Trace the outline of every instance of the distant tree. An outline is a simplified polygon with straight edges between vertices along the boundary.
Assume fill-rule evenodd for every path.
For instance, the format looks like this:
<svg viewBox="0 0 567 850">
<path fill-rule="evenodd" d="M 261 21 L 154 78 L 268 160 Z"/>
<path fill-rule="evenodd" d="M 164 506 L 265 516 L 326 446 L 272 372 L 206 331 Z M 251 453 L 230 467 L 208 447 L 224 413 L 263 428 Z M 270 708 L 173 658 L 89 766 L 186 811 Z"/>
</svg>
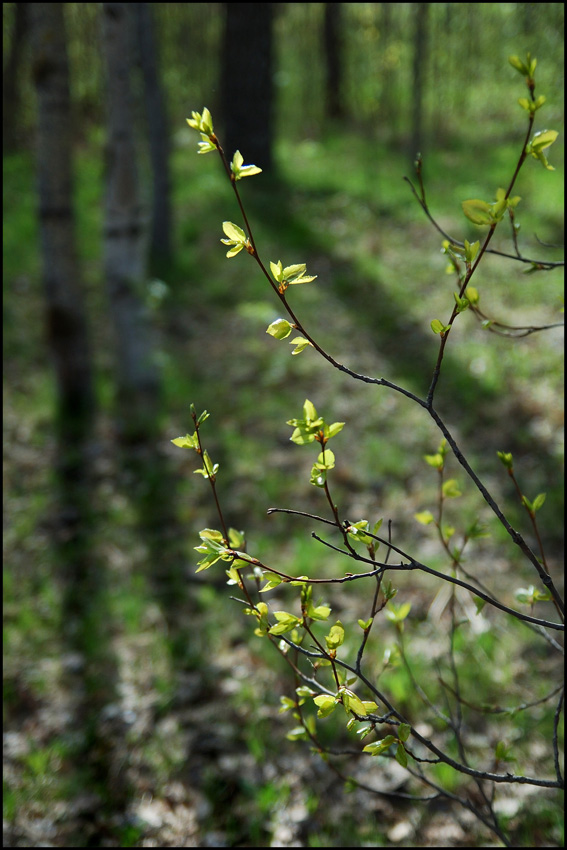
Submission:
<svg viewBox="0 0 567 850">
<path fill-rule="evenodd" d="M 140 196 L 135 140 L 136 136 L 132 106 L 131 81 L 133 46 L 130 39 L 135 21 L 130 3 L 103 3 L 103 48 L 108 78 L 107 93 L 108 127 L 104 239 L 106 283 L 115 333 L 119 428 L 124 442 L 146 440 L 155 426 L 159 392 L 159 380 L 154 358 L 150 323 L 145 302 L 146 268 L 146 224 Z"/>
<path fill-rule="evenodd" d="M 344 113 L 342 98 L 342 34 L 342 3 L 332 2 L 334 3 L 325 3 L 324 26 L 324 49 L 326 77 L 325 81 L 326 89 L 326 117 L 333 119 L 339 119 L 343 117 Z"/>
<path fill-rule="evenodd" d="M 61 469 L 66 476 L 78 475 L 84 461 L 83 453 L 94 410 L 94 399 L 90 353 L 82 284 L 76 249 L 73 202 L 72 135 L 68 63 L 63 3 L 29 3 L 29 11 L 33 52 L 32 74 L 37 94 L 38 112 L 36 149 L 39 203 L 39 222 L 46 310 L 47 340 L 54 364 L 57 382 L 57 420 Z"/>
<path fill-rule="evenodd" d="M 19 141 L 18 136 L 18 123 L 21 116 L 21 68 L 23 51 L 26 43 L 27 32 L 29 24 L 28 3 L 13 3 L 13 14 L 14 18 L 11 38 L 3 71 L 3 147 L 4 153 L 12 152 L 17 149 Z"/>
<path fill-rule="evenodd" d="M 172 219 L 169 164 L 170 144 L 169 128 L 165 96 L 161 83 L 155 33 L 155 24 L 150 3 L 132 3 L 132 7 L 136 18 L 139 61 L 143 77 L 143 95 L 146 117 L 150 159 L 152 172 L 152 206 L 149 253 L 152 270 L 158 273 L 162 265 L 170 262 L 172 250 L 171 241 Z"/>
<path fill-rule="evenodd" d="M 240 149 L 247 163 L 259 164 L 265 172 L 272 167 L 273 117 L 272 40 L 273 3 L 225 3 L 225 27 L 222 54 L 222 111 L 224 123 L 223 138 L 227 147 L 226 154 L 230 161 L 236 149 Z"/>
<path fill-rule="evenodd" d="M 400 111 L 399 106 L 399 78 L 393 66 L 389 63 L 383 63 L 380 75 L 380 100 L 381 134 L 388 130 L 389 138 L 397 143 L 398 139 Z M 394 17 L 396 4 L 390 3 L 381 3 L 379 11 L 378 24 L 380 35 L 381 53 L 385 55 L 393 40 L 395 31 Z"/>
<path fill-rule="evenodd" d="M 415 24 L 414 37 L 412 101 L 410 147 L 409 154 L 413 162 L 417 153 L 422 151 L 424 139 L 423 122 L 423 104 L 425 73 L 427 61 L 427 51 L 428 45 L 427 26 L 430 3 L 414 3 L 413 8 L 415 12 Z"/>
</svg>

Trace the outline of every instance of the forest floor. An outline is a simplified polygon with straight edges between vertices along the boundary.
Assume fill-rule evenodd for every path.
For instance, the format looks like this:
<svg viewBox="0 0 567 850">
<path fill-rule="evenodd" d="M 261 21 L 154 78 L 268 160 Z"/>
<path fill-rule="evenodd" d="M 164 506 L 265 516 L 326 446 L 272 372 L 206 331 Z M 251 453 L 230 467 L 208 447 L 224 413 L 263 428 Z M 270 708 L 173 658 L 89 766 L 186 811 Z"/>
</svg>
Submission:
<svg viewBox="0 0 567 850">
<path fill-rule="evenodd" d="M 323 513 L 321 494 L 308 484 L 313 452 L 290 445 L 287 419 L 300 416 L 304 398 L 310 398 L 327 420 L 348 423 L 336 442 L 337 465 L 332 478 L 345 518 L 393 519 L 398 539 L 411 540 L 434 567 L 444 564 L 436 539 L 412 517 L 435 503 L 435 479 L 422 456 L 436 450 L 440 435 L 405 399 L 377 391 L 324 367 L 312 351 L 290 358 L 288 342 L 266 336 L 265 327 L 278 316 L 271 299 L 239 264 L 249 257 L 203 265 L 218 245 L 218 225 L 202 225 L 191 205 L 213 178 L 192 173 L 192 198 L 185 198 L 181 240 L 187 245 L 186 280 L 173 284 L 155 313 L 166 414 L 159 445 L 125 455 L 118 447 L 109 401 L 109 334 L 96 288 L 96 262 L 89 274 L 96 355 L 104 404 L 92 443 L 94 476 L 89 497 L 89 525 L 76 532 L 73 515 L 61 514 L 54 486 L 53 388 L 41 336 L 41 291 L 33 268 L 8 274 L 9 339 L 4 388 L 4 616 L 4 844 L 13 847 L 316 846 L 498 846 L 465 808 L 407 801 L 407 773 L 392 759 L 332 763 L 378 791 L 345 790 L 345 781 L 306 743 L 285 738 L 295 722 L 280 710 L 280 695 L 293 695 L 293 679 L 240 615 L 219 570 L 195 575 L 197 531 L 217 521 L 192 454 L 179 452 L 169 441 L 191 430 L 188 402 L 212 412 L 204 430 L 213 459 L 221 462 L 219 485 L 230 524 L 247 530 L 252 554 L 300 575 L 344 572 L 344 564 L 310 539 L 311 523 L 289 525 L 282 515 L 265 516 L 271 506 Z M 347 189 L 318 185 L 313 144 L 298 151 L 284 209 L 260 194 L 250 202 L 266 258 L 291 263 L 300 261 L 320 277 L 319 288 L 300 287 L 294 303 L 337 358 L 365 375 L 386 376 L 423 394 L 437 345 L 428 321 L 451 311 L 453 282 L 438 286 L 444 272 L 435 233 L 398 195 L 370 197 L 364 179 L 352 174 Z M 496 450 L 512 450 L 524 468 L 526 492 L 548 492 L 549 513 L 541 518 L 553 566 L 561 549 L 562 340 L 559 328 L 515 344 L 488 335 L 467 315 L 448 363 L 440 407 L 496 491 L 510 495 L 494 458 Z M 498 796 L 497 810 L 520 846 L 560 846 L 561 807 L 552 794 L 518 784 Z M 417 659 L 442 652 L 446 602 L 429 583 L 399 579 L 399 601 L 411 601 L 415 624 L 408 637 Z M 522 290 L 510 296 L 507 275 L 488 260 L 495 300 L 506 294 L 515 321 L 546 321 L 554 311 L 556 275 L 544 298 L 533 277 L 522 277 Z M 534 657 L 516 658 L 498 630 L 482 638 L 483 652 L 500 671 L 504 698 L 516 700 Z M 498 535 L 475 550 L 486 580 L 504 597 L 529 576 L 513 557 L 505 563 Z M 365 596 L 346 588 L 333 594 L 332 607 L 346 623 L 363 615 Z M 529 730 L 522 768 L 548 775 L 543 737 Z M 65 569 L 79 563 L 83 569 L 88 601 L 71 599 Z M 485 509 L 471 493 L 464 495 L 464 513 L 491 522 Z M 211 203 L 210 222 L 230 218 L 221 192 Z M 379 653 L 395 645 L 396 631 L 384 624 Z M 328 724 L 337 745 L 353 743 L 341 725 Z M 416 694 L 401 682 L 400 704 L 415 707 Z M 493 746 L 480 727 L 470 730 L 478 748 Z M 474 669 L 468 686 L 482 690 L 484 678 Z M 539 671 L 552 673 L 552 661 L 538 657 Z M 538 440 L 537 463 L 530 454 Z"/>
</svg>

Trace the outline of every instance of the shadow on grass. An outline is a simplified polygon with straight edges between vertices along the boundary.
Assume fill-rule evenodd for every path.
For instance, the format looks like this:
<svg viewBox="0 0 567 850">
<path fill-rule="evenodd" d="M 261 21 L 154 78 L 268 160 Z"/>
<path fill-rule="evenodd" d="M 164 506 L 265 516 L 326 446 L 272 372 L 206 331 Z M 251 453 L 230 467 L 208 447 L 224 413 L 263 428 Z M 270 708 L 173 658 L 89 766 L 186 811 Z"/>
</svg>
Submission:
<svg viewBox="0 0 567 850">
<path fill-rule="evenodd" d="M 66 450 L 56 474 L 59 488 L 59 521 L 54 545 L 63 591 L 62 620 L 63 644 L 71 662 L 66 671 L 72 693 L 80 694 L 71 726 L 77 742 L 73 756 L 76 773 L 87 795 L 96 794 L 99 801 L 79 827 L 81 834 L 74 836 L 78 846 L 100 846 L 108 837 L 108 819 L 124 813 L 131 795 L 128 781 L 123 770 L 122 740 L 125 730 L 119 711 L 112 711 L 120 702 L 118 690 L 120 678 L 118 663 L 112 644 L 113 630 L 112 626 L 113 616 L 109 606 L 109 590 L 110 578 L 106 564 L 96 554 L 96 541 L 99 531 L 93 505 L 93 488 L 87 443 Z"/>
<path fill-rule="evenodd" d="M 176 515 L 176 495 L 178 479 L 171 466 L 168 458 L 164 456 L 159 447 L 159 436 L 156 430 L 144 440 L 131 445 L 121 447 L 120 462 L 129 483 L 128 496 L 136 513 L 138 533 L 146 549 L 147 578 L 153 597 L 159 606 L 167 627 L 168 641 L 173 666 L 177 669 L 189 669 L 200 664 L 192 639 L 191 614 L 196 611 L 188 583 L 188 570 L 183 546 L 186 539 L 186 532 L 180 525 Z"/>
</svg>

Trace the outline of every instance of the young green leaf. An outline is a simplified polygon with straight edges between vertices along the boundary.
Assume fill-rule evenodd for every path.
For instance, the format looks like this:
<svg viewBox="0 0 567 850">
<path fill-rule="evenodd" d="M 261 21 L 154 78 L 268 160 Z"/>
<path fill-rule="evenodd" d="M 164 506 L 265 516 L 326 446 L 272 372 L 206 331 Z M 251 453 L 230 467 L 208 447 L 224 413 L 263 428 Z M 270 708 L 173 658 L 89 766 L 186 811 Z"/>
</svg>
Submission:
<svg viewBox="0 0 567 850">
<path fill-rule="evenodd" d="M 344 422 L 335 422 L 328 426 L 325 423 L 323 426 L 324 437 L 328 440 L 337 435 L 343 428 L 345 424 Z"/>
<path fill-rule="evenodd" d="M 465 297 L 460 297 L 458 293 L 454 291 L 454 298 L 456 303 L 457 309 L 458 314 L 465 311 L 469 306 L 469 300 Z"/>
<path fill-rule="evenodd" d="M 264 571 L 263 576 L 264 578 L 268 578 L 268 582 L 265 586 L 261 588 L 259 592 L 262 593 L 266 592 L 280 585 L 283 581 L 281 577 L 275 574 L 268 571 Z"/>
<path fill-rule="evenodd" d="M 479 240 L 471 244 L 465 239 L 465 259 L 468 264 L 472 264 L 478 252 L 480 245 Z"/>
<path fill-rule="evenodd" d="M 229 221 L 225 221 L 223 224 L 223 231 L 228 238 L 219 240 L 226 245 L 232 246 L 229 250 L 226 255 L 229 258 L 235 256 L 244 248 L 248 249 L 250 243 L 247 236 L 240 227 Z"/>
<path fill-rule="evenodd" d="M 316 692 L 307 686 L 303 685 L 305 686 L 300 686 L 295 689 L 298 696 L 302 698 L 312 697 L 316 695 Z"/>
<path fill-rule="evenodd" d="M 303 740 L 307 740 L 308 736 L 307 732 L 303 726 L 295 726 L 291 731 L 286 734 L 286 739 L 292 741 Z"/>
<path fill-rule="evenodd" d="M 327 619 L 331 612 L 331 607 L 324 605 L 315 606 L 310 605 L 307 612 L 309 617 L 315 620 L 323 621 Z"/>
<path fill-rule="evenodd" d="M 314 701 L 318 708 L 317 716 L 323 718 L 330 715 L 335 709 L 337 705 L 337 698 L 333 696 L 323 694 L 318 696 L 314 697 Z"/>
<path fill-rule="evenodd" d="M 492 224 L 493 218 L 491 205 L 479 199 L 473 199 L 462 202 L 462 208 L 465 215 L 473 224 L 482 226 Z"/>
<path fill-rule="evenodd" d="M 396 760 L 401 766 L 405 768 L 408 763 L 407 754 L 403 745 L 401 742 L 398 742 L 395 755 Z"/>
<path fill-rule="evenodd" d="M 183 437 L 179 437 L 171 440 L 172 443 L 178 447 L 185 448 L 198 449 L 199 445 L 197 435 L 195 432 L 192 436 L 188 434 Z"/>
<path fill-rule="evenodd" d="M 231 170 L 235 180 L 239 180 L 245 177 L 261 173 L 262 169 L 254 165 L 243 165 L 244 160 L 241 153 L 237 150 L 234 155 L 231 165 Z"/>
<path fill-rule="evenodd" d="M 526 147 L 526 154 L 531 154 L 534 158 L 539 159 L 542 164 L 547 170 L 551 171 L 555 170 L 553 166 L 549 165 L 546 157 L 543 151 L 554 143 L 558 135 L 557 131 L 553 130 L 544 130 L 535 134 L 531 142 Z"/>
<path fill-rule="evenodd" d="M 512 453 L 509 453 L 497 451 L 497 455 L 503 464 L 510 472 L 513 468 L 513 457 Z"/>
<path fill-rule="evenodd" d="M 465 292 L 467 298 L 470 305 L 475 306 L 479 303 L 480 297 L 477 289 L 469 284 Z"/>
<path fill-rule="evenodd" d="M 230 547 L 235 550 L 239 549 L 243 549 L 245 545 L 245 532 L 230 527 L 228 531 Z"/>
<path fill-rule="evenodd" d="M 335 455 L 330 449 L 326 449 L 318 455 L 317 461 L 314 465 L 317 469 L 324 470 L 329 470 L 334 468 L 335 464 Z"/>
<path fill-rule="evenodd" d="M 294 628 L 301 624 L 301 619 L 287 612 L 282 611 L 278 611 L 273 613 L 278 623 L 269 629 L 269 634 L 276 635 L 280 635 L 292 630 Z"/>
<path fill-rule="evenodd" d="M 282 293 L 289 285 L 293 285 L 307 283 L 315 280 L 317 276 L 312 276 L 306 275 L 306 263 L 294 264 L 284 268 L 281 261 L 277 263 L 270 262 L 270 267 L 273 277 L 280 285 L 279 289 Z"/>
<path fill-rule="evenodd" d="M 385 610 L 385 615 L 387 619 L 396 624 L 401 623 L 408 615 L 411 609 L 411 603 L 407 602 L 398 606 L 393 603 L 389 602 L 387 607 Z"/>
<path fill-rule="evenodd" d="M 343 643 L 345 636 L 345 631 L 340 620 L 335 625 L 331 627 L 329 634 L 324 637 L 329 651 L 334 651 Z"/>
<path fill-rule="evenodd" d="M 360 716 L 366 717 L 366 709 L 363 702 L 352 690 L 342 687 L 344 688 L 339 689 L 339 694 L 341 695 L 344 708 L 347 712 L 351 711 Z"/>
<path fill-rule="evenodd" d="M 200 474 L 206 479 L 210 478 L 214 481 L 217 472 L 219 468 L 219 464 L 213 464 L 208 454 L 207 450 L 205 450 L 202 455 L 203 459 L 203 468 L 196 470 L 194 470 L 194 474 Z"/>
<path fill-rule="evenodd" d="M 527 588 L 519 588 L 515 593 L 515 597 L 519 603 L 532 606 L 539 601 L 548 601 L 551 597 L 549 591 L 538 591 L 532 584 Z"/>
<path fill-rule="evenodd" d="M 427 525 L 431 524 L 434 520 L 433 514 L 428 510 L 414 514 L 414 518 L 418 521 L 417 522 L 423 525 Z"/>
<path fill-rule="evenodd" d="M 427 464 L 439 470 L 442 470 L 444 466 L 444 456 L 439 452 L 432 455 L 425 455 L 424 458 Z"/>
<path fill-rule="evenodd" d="M 283 713 L 291 709 L 295 708 L 296 702 L 285 696 L 280 696 L 280 701 L 281 705 L 279 709 L 279 713 Z"/>
<path fill-rule="evenodd" d="M 449 479 L 443 483 L 442 488 L 442 493 L 445 498 L 456 498 L 462 495 L 462 493 L 459 488 L 458 483 L 455 479 Z"/>
<path fill-rule="evenodd" d="M 509 63 L 520 73 L 524 76 L 529 76 L 529 71 L 527 66 L 517 55 L 513 55 L 508 57 Z"/>
<path fill-rule="evenodd" d="M 297 337 L 292 340 L 290 344 L 295 345 L 295 349 L 291 352 L 293 356 L 300 353 L 307 347 L 313 345 L 310 341 L 302 337 Z"/>
<path fill-rule="evenodd" d="M 367 745 L 363 748 L 363 752 L 368 752 L 373 756 L 377 756 L 388 750 L 391 745 L 396 742 L 396 738 L 392 735 L 389 735 L 380 740 Z"/>
<path fill-rule="evenodd" d="M 206 106 L 203 110 L 202 114 L 192 111 L 192 119 L 186 119 L 189 126 L 195 129 L 199 132 L 208 135 L 214 135 L 212 117 L 210 112 Z"/>
<path fill-rule="evenodd" d="M 280 318 L 270 324 L 265 332 L 279 340 L 284 339 L 291 334 L 292 326 L 287 320 Z"/>
<path fill-rule="evenodd" d="M 437 319 L 433 319 L 430 325 L 435 334 L 442 334 L 450 330 L 450 325 L 443 325 L 441 321 Z"/>
<path fill-rule="evenodd" d="M 295 428 L 290 439 L 298 445 L 304 445 L 313 442 L 317 434 L 324 427 L 324 420 L 318 416 L 315 408 L 311 401 L 306 398 L 303 408 L 304 418 L 288 420 L 287 424 Z"/>
</svg>

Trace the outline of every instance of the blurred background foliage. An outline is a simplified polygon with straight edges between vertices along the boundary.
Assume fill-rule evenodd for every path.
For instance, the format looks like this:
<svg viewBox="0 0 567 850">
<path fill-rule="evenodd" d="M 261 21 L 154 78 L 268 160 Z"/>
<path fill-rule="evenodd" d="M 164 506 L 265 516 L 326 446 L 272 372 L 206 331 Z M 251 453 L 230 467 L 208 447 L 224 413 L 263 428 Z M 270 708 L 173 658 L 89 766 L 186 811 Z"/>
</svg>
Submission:
<svg viewBox="0 0 567 850">
<path fill-rule="evenodd" d="M 79 256 L 92 349 L 97 410 L 89 453 L 93 476 L 75 514 L 62 496 L 57 470 L 56 387 L 46 335 L 34 159 L 38 108 L 32 80 L 33 52 L 17 24 L 17 3 L 3 7 L 4 81 L 4 624 L 5 822 L 10 846 L 176 846 L 351 846 L 392 844 L 397 826 L 414 823 L 406 807 L 343 792 L 297 744 L 282 745 L 290 725 L 276 710 L 288 683 L 276 659 L 243 622 L 219 574 L 201 583 L 194 577 L 196 531 L 217 521 L 192 455 L 173 448 L 169 440 L 190 430 L 189 402 L 214 414 L 205 426 L 210 455 L 222 465 L 219 486 L 230 524 L 247 531 L 253 553 L 284 570 L 322 575 L 345 568 L 309 539 L 311 529 L 265 513 L 272 505 L 323 512 L 320 496 L 308 483 L 313 454 L 289 444 L 289 420 L 309 396 L 327 420 L 348 423 L 336 442 L 337 467 L 331 479 L 344 516 L 393 519 L 395 539 L 438 570 L 447 565 L 433 535 L 414 521 L 413 514 L 435 504 L 435 476 L 422 460 L 440 441 L 430 422 L 401 398 L 351 383 L 308 352 L 291 359 L 288 345 L 264 334 L 279 308 L 248 256 L 227 261 L 220 242 L 222 220 L 241 220 L 218 158 L 196 156 L 197 136 L 184 122 L 192 110 L 211 109 L 219 138 L 230 127 L 224 71 L 226 4 L 149 4 L 167 113 L 172 220 L 172 253 L 151 265 L 140 292 L 156 337 L 152 356 L 162 385 L 150 444 L 122 445 L 116 421 L 116 365 L 103 267 L 106 113 L 99 3 L 64 3 L 74 129 L 75 210 Z M 240 184 L 262 258 L 303 263 L 319 280 L 293 293 L 293 303 L 305 324 L 340 362 L 425 394 L 437 348 L 428 322 L 451 313 L 454 280 L 446 274 L 439 239 L 406 186 L 419 140 L 429 203 L 439 223 L 458 238 L 479 238 L 460 210 L 461 201 L 475 196 L 488 200 L 510 179 L 524 136 L 525 115 L 516 103 L 526 90 L 506 57 L 529 52 L 538 58 L 536 93 L 548 98 L 536 125 L 561 131 L 549 157 L 555 173 L 528 161 L 517 187 L 524 254 L 558 261 L 563 241 L 563 3 L 320 4 L 284 3 L 271 6 L 271 171 Z M 515 341 L 487 335 L 466 313 L 455 326 L 439 391 L 439 408 L 521 532 L 531 534 L 496 458 L 496 450 L 513 451 L 524 492 L 548 494 L 538 518 L 555 569 L 562 546 L 562 331 L 558 328 Z M 518 264 L 489 257 L 476 283 L 488 313 L 516 324 L 560 322 L 562 270 L 525 276 Z M 464 680 L 479 702 L 500 699 L 490 670 L 496 669 L 511 702 L 528 686 L 533 699 L 543 695 L 532 666 L 550 664 L 535 645 L 520 659 L 517 632 L 493 623 L 479 645 L 461 647 Z M 478 542 L 472 562 L 500 596 L 513 605 L 513 590 L 533 580 L 473 491 L 466 489 L 451 518 L 455 524 L 480 516 L 493 536 Z M 418 672 L 443 628 L 443 605 L 434 584 L 400 578 L 398 599 L 414 605 L 405 638 Z M 502 808 L 518 844 L 561 844 L 559 805 L 550 793 Z M 553 719 L 546 706 L 510 725 L 525 764 L 536 770 Z M 151 171 L 140 74 L 132 72 L 142 197 L 151 209 Z M 433 812 L 408 843 L 437 846 L 448 835 L 446 814 Z M 326 15 L 338 21 L 338 98 L 329 95 Z M 393 667 L 384 681 L 410 715 L 420 709 L 404 670 Z M 343 622 L 363 615 L 351 587 L 336 601 Z M 242 154 L 257 110 L 266 106 L 248 97 L 250 113 L 242 118 Z M 375 663 L 396 640 L 386 626 Z M 254 92 L 254 70 L 231 82 Z M 229 4 L 249 21 L 255 4 Z M 461 831 L 448 838 L 463 847 L 472 839 Z M 427 8 L 421 32 L 417 25 L 419 6 Z"/>
</svg>

